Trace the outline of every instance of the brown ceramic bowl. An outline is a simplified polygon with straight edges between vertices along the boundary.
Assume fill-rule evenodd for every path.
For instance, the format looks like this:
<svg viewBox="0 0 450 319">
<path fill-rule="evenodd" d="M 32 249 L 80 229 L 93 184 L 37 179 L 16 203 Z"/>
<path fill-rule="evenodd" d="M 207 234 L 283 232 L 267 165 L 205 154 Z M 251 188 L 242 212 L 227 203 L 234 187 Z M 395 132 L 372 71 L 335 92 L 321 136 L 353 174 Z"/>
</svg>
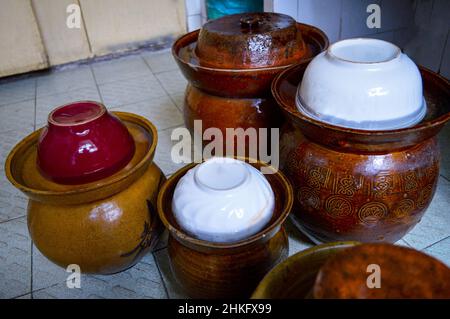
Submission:
<svg viewBox="0 0 450 319">
<path fill-rule="evenodd" d="M 313 298 L 318 299 L 409 299 L 413 298 L 418 299 L 450 299 L 450 268 L 438 260 L 414 249 L 383 243 L 364 244 L 349 248 L 329 258 L 321 268 L 316 278 L 313 290 Z"/>
<path fill-rule="evenodd" d="M 436 135 L 450 118 L 450 84 L 446 79 L 424 68 L 421 68 L 424 87 L 424 95 L 427 102 L 427 114 L 421 122 L 414 126 L 397 130 L 369 131 L 339 127 L 317 121 L 300 113 L 295 104 L 296 91 L 306 67 L 305 62 L 284 71 L 272 82 L 272 92 L 279 106 L 287 118 L 280 135 L 280 154 L 281 168 L 293 185 L 295 196 L 295 209 L 292 215 L 297 226 L 316 243 L 338 241 L 354 240 L 364 242 L 395 242 L 401 238 L 419 222 L 433 198 L 439 175 L 439 148 Z"/>
<path fill-rule="evenodd" d="M 278 73 L 292 65 L 294 63 L 289 63 L 285 65 L 279 65 L 246 69 L 232 68 L 220 68 L 216 67 L 202 66 L 198 58 L 195 53 L 195 50 L 200 31 L 197 30 L 186 34 L 177 39 L 172 47 L 172 53 L 183 74 L 190 83 L 197 88 L 213 95 L 236 98 L 241 97 L 249 98 L 256 97 L 263 97 L 271 94 L 268 90 L 273 79 Z M 297 27 L 307 48 L 306 54 L 295 62 L 304 61 L 309 61 L 315 56 L 327 48 L 329 44 L 328 39 L 324 33 L 319 29 L 309 25 L 297 23 Z"/>
<path fill-rule="evenodd" d="M 334 243 L 322 244 L 297 253 L 293 255 L 272 269 L 263 279 L 259 284 L 252 296 L 253 299 L 298 299 L 311 298 L 314 284 L 317 275 L 320 269 L 330 257 L 342 251 L 359 244 L 356 242 L 336 242 Z"/>
<path fill-rule="evenodd" d="M 201 240 L 190 236 L 177 224 L 172 211 L 172 201 L 173 193 L 178 182 L 185 173 L 197 164 L 193 163 L 184 167 L 171 176 L 162 187 L 158 197 L 158 213 L 164 225 L 169 231 L 169 237 L 168 248 L 171 268 L 177 280 L 189 296 L 195 298 L 214 298 L 249 297 L 262 277 L 274 266 L 288 256 L 288 239 L 283 224 L 292 206 L 292 190 L 288 181 L 280 172 L 275 172 L 266 176 L 275 194 L 275 209 L 272 219 L 264 229 L 247 239 L 233 243 L 216 243 Z M 261 162 L 253 163 L 249 163 L 257 168 L 268 165 Z"/>
<path fill-rule="evenodd" d="M 71 264 L 79 265 L 83 273 L 108 274 L 119 272 L 133 266 L 147 253 L 155 247 L 162 229 L 156 210 L 156 197 L 160 186 L 165 180 L 164 174 L 152 161 L 157 143 L 157 131 L 151 122 L 137 115 L 121 112 L 114 112 L 126 126 L 132 137 L 136 146 L 133 158 L 124 168 L 112 175 L 101 180 L 85 184 L 69 185 L 57 184 L 43 177 L 36 167 L 37 145 L 42 129 L 35 131 L 16 145 L 7 158 L 5 166 L 6 175 L 11 183 L 28 197 L 27 218 L 30 236 L 36 246 L 48 259 L 64 268 Z"/>
</svg>

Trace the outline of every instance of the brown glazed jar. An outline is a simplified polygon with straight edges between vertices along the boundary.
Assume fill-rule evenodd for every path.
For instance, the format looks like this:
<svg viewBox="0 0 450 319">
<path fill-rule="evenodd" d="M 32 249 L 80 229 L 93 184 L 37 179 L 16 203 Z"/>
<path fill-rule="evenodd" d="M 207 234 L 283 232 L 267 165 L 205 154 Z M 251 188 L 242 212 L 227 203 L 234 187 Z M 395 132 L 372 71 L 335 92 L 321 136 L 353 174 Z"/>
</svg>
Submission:
<svg viewBox="0 0 450 319">
<path fill-rule="evenodd" d="M 424 119 L 414 126 L 397 130 L 371 131 L 344 128 L 317 121 L 301 114 L 296 108 L 295 99 L 297 87 L 301 80 L 307 63 L 303 63 L 281 73 L 273 82 L 272 89 L 275 98 L 281 109 L 287 117 L 287 121 L 281 131 L 280 144 L 280 156 L 281 168 L 294 186 L 295 209 L 291 215 L 296 225 L 316 243 L 324 242 L 352 240 L 364 242 L 394 242 L 400 239 L 419 222 L 433 198 L 439 175 L 439 149 L 436 135 L 450 118 L 450 86 L 448 81 L 437 74 L 421 67 L 424 89 L 424 95 L 427 102 L 427 113 Z"/>
<path fill-rule="evenodd" d="M 288 181 L 282 173 L 274 170 L 273 174 L 265 175 L 273 190 L 275 197 L 275 206 L 273 216 L 269 222 L 262 230 L 248 238 L 236 242 L 224 243 L 201 240 L 190 235 L 177 224 L 172 209 L 172 199 L 175 188 L 179 180 L 191 169 L 197 164 L 193 163 L 184 167 L 171 176 L 163 185 L 158 195 L 157 207 L 161 221 L 169 231 L 168 250 L 171 269 L 180 285 L 188 296 L 194 298 L 248 298 L 265 274 L 277 264 L 288 257 L 288 239 L 286 231 L 283 225 L 291 209 L 293 201 L 292 194 L 292 189 Z M 264 166 L 270 168 L 262 162 L 253 163 L 249 163 L 258 169 Z"/>
<path fill-rule="evenodd" d="M 270 93 L 270 85 L 274 77 L 281 71 L 294 64 L 311 59 L 328 47 L 328 39 L 322 31 L 312 26 L 298 23 L 292 18 L 286 15 L 275 13 L 248 13 L 231 15 L 207 22 L 201 30 L 197 30 L 184 35 L 175 42 L 172 48 L 172 53 L 183 74 L 189 82 L 185 95 L 184 114 L 185 125 L 194 133 L 203 136 L 203 132 L 210 127 L 217 127 L 225 137 L 226 128 L 272 128 L 280 126 L 281 116 Z M 194 120 L 203 120 L 202 128 L 194 132 Z M 214 99 L 218 104 L 210 104 Z M 224 150 L 229 142 L 225 141 Z M 247 121 L 252 124 L 246 126 Z"/>
<path fill-rule="evenodd" d="M 163 229 L 156 211 L 156 198 L 160 187 L 165 180 L 164 173 L 152 162 L 157 143 L 157 131 L 151 122 L 137 115 L 123 112 L 113 112 L 126 126 L 135 143 L 135 152 L 129 163 L 119 171 L 112 175 L 90 183 L 71 185 L 58 184 L 42 176 L 36 166 L 37 148 L 38 140 L 43 128 L 32 133 L 15 146 L 8 156 L 5 166 L 6 175 L 10 182 L 28 197 L 27 219 L 30 236 L 39 251 L 51 261 L 64 268 L 71 264 L 78 264 L 82 273 L 105 274 L 117 273 L 133 266 L 147 253 L 154 248 Z"/>
</svg>

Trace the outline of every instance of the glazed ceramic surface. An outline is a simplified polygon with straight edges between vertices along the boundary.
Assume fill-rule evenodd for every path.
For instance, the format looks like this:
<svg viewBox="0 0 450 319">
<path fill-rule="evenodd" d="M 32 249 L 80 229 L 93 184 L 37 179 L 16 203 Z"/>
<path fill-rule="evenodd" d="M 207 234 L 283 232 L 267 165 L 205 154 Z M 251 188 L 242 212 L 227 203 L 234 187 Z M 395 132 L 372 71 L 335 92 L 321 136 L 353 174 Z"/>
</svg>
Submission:
<svg viewBox="0 0 450 319">
<path fill-rule="evenodd" d="M 295 210 L 291 216 L 298 227 L 314 241 L 319 243 L 341 240 L 354 240 L 366 242 L 374 242 L 381 241 L 394 242 L 400 239 L 418 223 L 429 205 L 434 195 L 439 175 L 439 150 L 436 135 L 450 118 L 450 86 L 447 80 L 428 70 L 421 69 L 424 86 L 424 93 L 427 104 L 427 114 L 421 122 L 412 127 L 395 130 L 369 131 L 343 128 L 318 121 L 304 115 L 297 110 L 295 103 L 296 90 L 307 65 L 301 64 L 284 72 L 274 81 L 272 91 L 277 101 L 288 120 L 282 129 L 280 144 L 280 154 L 281 168 L 293 184 L 295 196 Z"/>
<path fill-rule="evenodd" d="M 253 299 L 297 299 L 312 298 L 312 291 L 316 277 L 320 269 L 330 257 L 353 246 L 358 245 L 358 242 L 336 242 L 333 243 L 318 245 L 295 254 L 273 268 L 263 279 L 257 287 L 252 296 Z"/>
<path fill-rule="evenodd" d="M 450 268 L 441 262 L 423 253 L 410 248 L 389 244 L 381 244 L 364 244 L 349 248 L 330 257 L 321 268 L 316 278 L 313 290 L 313 297 L 317 299 L 330 298 L 337 299 L 403 299 L 407 298 L 421 299 L 450 298 Z M 378 283 L 374 276 L 368 280 L 368 273 L 376 274 L 379 270 L 380 277 Z M 378 284 L 378 287 L 369 287 L 368 282 L 374 285 Z"/>
<path fill-rule="evenodd" d="M 202 66 L 229 69 L 257 68 L 292 64 L 308 54 L 308 48 L 303 41 L 301 33 L 296 26 L 296 21 L 291 17 L 284 14 L 266 12 L 262 13 L 252 13 L 228 15 L 205 23 L 199 33 L 195 52 Z"/>
<path fill-rule="evenodd" d="M 296 104 L 300 111 L 306 115 L 323 122 L 345 127 L 368 130 L 388 130 L 411 126 L 421 121 L 426 114 L 426 103 L 423 97 L 422 82 L 420 73 L 415 63 L 396 46 L 388 42 L 375 39 L 349 39 L 334 43 L 325 51 L 313 59 L 306 69 L 297 94 Z"/>
<path fill-rule="evenodd" d="M 226 135 L 226 129 L 268 128 L 267 141 L 255 143 L 270 145 L 270 128 L 279 128 L 281 115 L 270 94 L 270 83 L 278 73 L 297 62 L 309 60 L 328 47 L 328 39 L 322 31 L 312 26 L 296 23 L 289 16 L 263 13 L 259 14 L 235 16 L 212 22 L 203 29 L 191 32 L 179 38 L 172 47 L 172 53 L 183 74 L 189 82 L 185 95 L 184 112 L 185 125 L 195 134 L 201 137 L 208 128 L 219 128 L 225 141 L 222 154 L 213 153 L 217 156 L 225 155 L 228 146 L 233 152 L 233 146 L 244 134 L 238 132 L 236 139 Z M 250 154 L 248 150 L 250 142 L 244 141 L 246 154 L 238 153 L 235 149 L 233 154 L 257 158 L 259 154 Z M 194 120 L 202 120 L 202 128 L 194 130 Z M 233 27 L 229 29 L 229 19 L 233 20 Z M 219 139 L 211 137 L 214 141 Z M 204 141 L 205 146 L 209 141 Z"/>
<path fill-rule="evenodd" d="M 329 44 L 328 39 L 324 33 L 319 29 L 309 25 L 297 23 L 296 27 L 308 49 L 306 54 L 301 58 L 290 64 L 266 67 L 244 69 L 234 68 L 222 68 L 203 66 L 201 61 L 195 52 L 200 31 L 198 30 L 185 34 L 175 41 L 172 47 L 172 54 L 180 69 L 190 84 L 203 91 L 210 94 L 223 97 L 240 98 L 260 98 L 270 96 L 270 85 L 274 77 L 283 70 L 295 63 L 310 60 L 315 56 L 327 48 Z"/>
<path fill-rule="evenodd" d="M 187 172 L 178 182 L 173 195 L 172 208 L 177 224 L 194 237 L 207 241 L 218 242 L 234 242 L 248 238 L 262 229 L 272 218 L 274 207 L 274 194 L 268 181 L 260 171 L 245 162 L 229 158 L 220 158 L 216 157 L 208 160 Z"/>
<path fill-rule="evenodd" d="M 262 230 L 250 237 L 240 241 L 231 243 L 219 243 L 201 240 L 190 235 L 177 223 L 172 209 L 173 195 L 179 180 L 197 164 L 190 164 L 172 175 L 162 187 L 158 197 L 158 212 L 163 223 L 169 231 L 169 239 L 168 246 L 171 268 L 177 280 L 190 297 L 199 298 L 227 298 L 248 297 L 261 279 L 272 267 L 288 256 L 288 240 L 283 224 L 292 206 L 292 190 L 288 181 L 280 172 L 265 175 L 274 193 L 275 199 L 275 206 L 271 220 Z M 270 169 L 266 164 L 258 162 L 251 165 L 258 169 L 263 166 Z"/>
<path fill-rule="evenodd" d="M 249 143 L 245 135 L 248 128 L 254 128 L 258 130 L 261 128 L 279 127 L 282 122 L 282 116 L 279 111 L 274 107 L 276 103 L 272 97 L 258 98 L 226 98 L 209 94 L 189 84 L 188 84 L 185 95 L 184 114 L 184 121 L 188 129 L 197 136 L 202 137 L 205 132 L 208 128 L 215 128 L 219 129 L 223 137 L 222 154 L 215 153 L 216 156 L 222 156 L 226 154 L 227 150 L 227 146 L 234 146 L 236 155 L 238 148 L 237 149 L 238 141 L 245 140 L 245 152 L 251 157 L 256 158 L 259 154 L 250 154 Z M 227 135 L 227 128 L 241 128 L 241 131 L 235 129 L 234 134 Z M 271 141 L 271 131 L 267 129 L 267 141 Z M 196 120 L 201 120 L 201 126 L 194 126 Z M 270 154 L 270 148 L 267 153 Z"/>
<path fill-rule="evenodd" d="M 126 127 L 119 119 L 108 112 L 105 106 L 97 102 L 89 101 L 81 101 L 68 104 L 57 108 L 50 113 L 48 119 L 48 125 L 42 129 L 38 142 L 37 159 L 37 165 L 43 175 L 57 183 L 68 184 L 81 184 L 98 180 L 113 174 L 123 168 L 133 157 L 135 149 L 134 141 Z"/>
<path fill-rule="evenodd" d="M 67 185 L 54 183 L 42 176 L 36 166 L 38 136 L 42 133 L 42 128 L 26 137 L 10 152 L 5 165 L 6 175 L 12 184 L 29 197 L 28 212 L 28 226 L 31 238 L 38 249 L 51 261 L 63 267 L 72 264 L 78 264 L 83 273 L 108 274 L 124 270 L 132 266 L 156 245 L 162 226 L 156 212 L 156 197 L 160 186 L 165 179 L 161 171 L 152 161 L 157 142 L 156 128 L 144 118 L 128 113 L 115 113 L 125 124 L 135 143 L 134 156 L 126 166 L 114 174 L 101 180 L 85 184 Z"/>
</svg>

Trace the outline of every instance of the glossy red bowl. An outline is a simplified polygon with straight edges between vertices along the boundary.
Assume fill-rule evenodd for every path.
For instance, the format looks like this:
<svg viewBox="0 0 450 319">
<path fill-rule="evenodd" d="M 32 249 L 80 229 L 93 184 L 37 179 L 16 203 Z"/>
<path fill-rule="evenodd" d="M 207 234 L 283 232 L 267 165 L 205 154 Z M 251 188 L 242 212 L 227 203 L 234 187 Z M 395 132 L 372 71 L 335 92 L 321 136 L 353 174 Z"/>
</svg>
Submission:
<svg viewBox="0 0 450 319">
<path fill-rule="evenodd" d="M 108 112 L 102 103 L 90 101 L 80 101 L 58 107 L 51 112 L 48 117 L 48 125 L 43 129 L 38 142 L 37 166 L 41 174 L 54 182 L 62 184 L 81 184 L 96 181 L 111 175 L 125 167 L 134 155 L 135 147 L 134 141 L 125 125 L 116 117 Z"/>
</svg>

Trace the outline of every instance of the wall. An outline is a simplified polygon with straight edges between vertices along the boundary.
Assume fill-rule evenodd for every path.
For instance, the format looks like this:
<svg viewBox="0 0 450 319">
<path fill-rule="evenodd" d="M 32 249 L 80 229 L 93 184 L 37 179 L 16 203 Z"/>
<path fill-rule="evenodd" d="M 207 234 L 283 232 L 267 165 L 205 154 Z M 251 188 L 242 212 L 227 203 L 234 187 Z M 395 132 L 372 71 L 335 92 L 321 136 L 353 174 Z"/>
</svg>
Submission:
<svg viewBox="0 0 450 319">
<path fill-rule="evenodd" d="M 18 0 L 0 0 L 0 77 L 32 70 L 44 68 L 48 66 L 48 60 L 41 37 L 39 28 L 36 21 L 30 1 Z"/>
<path fill-rule="evenodd" d="M 415 0 L 415 27 L 411 32 L 412 34 L 404 45 L 404 49 L 406 53 L 414 58 L 416 62 L 437 72 L 450 79 L 450 1 L 446 0 Z"/>
<path fill-rule="evenodd" d="M 22 73 L 87 58 L 134 49 L 142 46 L 155 44 L 160 45 L 169 45 L 173 38 L 186 32 L 186 17 L 184 0 L 31 0 L 0 0 L 0 76 Z M 67 27 L 66 22 L 68 15 L 66 9 L 69 4 L 78 4 L 81 8 L 82 23 L 80 29 L 71 29 Z"/>
<path fill-rule="evenodd" d="M 353 37 L 369 37 L 378 38 L 395 43 L 405 51 L 415 62 L 442 74 L 450 79 L 450 47 L 449 34 L 450 12 L 450 1 L 446 0 L 273 0 L 273 11 L 288 14 L 295 17 L 298 21 L 318 26 L 326 32 L 332 42 Z M 373 3 L 379 4 L 381 8 L 381 29 L 369 29 L 366 25 L 366 20 L 369 14 L 366 10 L 367 6 Z"/>
<path fill-rule="evenodd" d="M 138 47 L 153 39 L 160 39 L 166 36 L 177 35 L 185 32 L 185 17 L 184 2 L 180 0 L 79 0 L 80 2 L 87 31 L 88 38 L 94 55 L 101 55 L 109 53 L 131 49 Z"/>
<path fill-rule="evenodd" d="M 331 42 L 354 37 L 369 37 L 382 39 L 396 44 L 400 47 L 419 64 L 440 73 L 450 79 L 450 0 L 444 0 L 264 0 L 265 11 L 270 11 L 288 14 L 299 21 L 317 26 L 326 32 Z M 204 0 L 185 0 L 186 4 L 188 29 L 193 30 L 200 28 L 206 20 L 206 16 L 204 8 Z M 366 24 L 366 20 L 369 15 L 366 11 L 369 4 L 378 4 L 381 8 L 381 29 L 369 29 Z"/>
<path fill-rule="evenodd" d="M 48 57 L 50 65 L 56 65 L 87 58 L 92 56 L 85 30 L 84 24 L 81 24 L 81 29 L 71 29 L 66 27 L 66 17 L 67 19 L 66 9 L 68 5 L 74 3 L 79 4 L 78 1 L 70 0 L 31 0 L 41 32 L 42 38 Z"/>
</svg>

